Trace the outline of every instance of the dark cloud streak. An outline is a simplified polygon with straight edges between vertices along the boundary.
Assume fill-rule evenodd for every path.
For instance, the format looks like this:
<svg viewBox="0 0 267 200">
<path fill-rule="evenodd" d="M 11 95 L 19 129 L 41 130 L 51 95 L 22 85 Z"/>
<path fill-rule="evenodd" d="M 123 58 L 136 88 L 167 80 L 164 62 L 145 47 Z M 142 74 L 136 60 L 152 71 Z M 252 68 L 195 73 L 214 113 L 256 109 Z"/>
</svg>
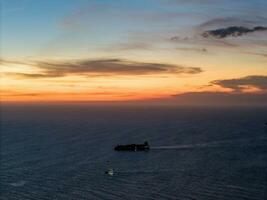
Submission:
<svg viewBox="0 0 267 200">
<path fill-rule="evenodd" d="M 183 105 L 190 105 L 221 106 L 266 106 L 267 104 L 267 93 L 236 93 L 216 92 L 191 92 L 187 93 L 181 94 L 176 94 L 171 97 L 170 96 L 169 102 L 167 99 L 166 102 L 167 104 L 173 103 Z"/>
<path fill-rule="evenodd" d="M 21 78 L 30 78 L 34 79 L 41 78 L 47 78 L 62 77 L 70 75 L 92 76 L 118 76 L 141 75 L 169 74 L 197 74 L 202 72 L 202 69 L 198 67 L 187 67 L 176 65 L 157 63 L 147 63 L 130 61 L 119 59 L 102 59 L 98 60 L 84 60 L 64 62 L 59 63 L 47 62 L 38 62 L 32 65 L 42 71 L 39 73 L 9 73 L 6 75 L 12 75 Z"/>
<path fill-rule="evenodd" d="M 231 27 L 217 29 L 213 30 L 209 30 L 202 33 L 202 36 L 205 38 L 211 38 L 209 37 L 220 39 L 228 37 L 236 37 L 248 34 L 249 33 L 251 33 L 261 31 L 267 31 L 267 27 L 259 26 L 255 26 L 257 27 L 251 28 L 252 29 L 246 27 L 240 26 L 229 26 Z"/>
<path fill-rule="evenodd" d="M 232 89 L 236 92 L 240 92 L 246 86 L 252 86 L 259 89 L 264 91 L 267 90 L 267 76 L 253 75 L 255 76 L 249 76 L 241 78 L 232 79 L 218 80 L 212 81 L 211 83 L 215 85 L 218 85 L 224 88 Z"/>
<path fill-rule="evenodd" d="M 238 26 L 251 27 L 252 27 L 256 24 L 258 24 L 262 26 L 264 26 L 266 23 L 267 18 L 266 17 L 258 16 L 251 16 L 247 19 L 233 17 L 229 17 L 215 18 L 204 22 L 200 24 L 198 28 L 200 29 L 213 28 L 225 27 L 236 26 L 238 23 Z"/>
</svg>

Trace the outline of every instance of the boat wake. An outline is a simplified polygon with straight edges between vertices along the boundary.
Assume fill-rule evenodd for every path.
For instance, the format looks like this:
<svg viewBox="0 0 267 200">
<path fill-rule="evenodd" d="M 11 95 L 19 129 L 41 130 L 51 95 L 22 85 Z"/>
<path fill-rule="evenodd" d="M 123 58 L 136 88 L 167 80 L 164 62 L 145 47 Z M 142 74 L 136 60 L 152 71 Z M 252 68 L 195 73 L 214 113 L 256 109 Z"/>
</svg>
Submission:
<svg viewBox="0 0 267 200">
<path fill-rule="evenodd" d="M 135 175 L 139 174 L 137 175 L 144 174 L 155 174 L 170 173 L 174 171 L 170 170 L 120 170 L 116 171 L 115 169 L 114 174 L 116 174 L 118 177 L 118 175 L 121 176 L 125 176 L 134 175 L 135 173 Z"/>
<path fill-rule="evenodd" d="M 154 150 L 164 150 L 179 149 L 188 149 L 203 148 L 218 147 L 224 146 L 222 145 L 214 144 L 210 144 L 206 143 L 208 144 L 193 144 L 181 145 L 165 146 L 152 147 L 149 149 Z"/>
<path fill-rule="evenodd" d="M 262 145 L 258 142 L 261 141 L 266 141 L 267 139 L 267 138 L 263 137 L 265 138 L 261 138 L 249 140 L 238 140 L 226 141 L 222 141 L 206 143 L 188 144 L 162 146 L 158 146 L 150 147 L 151 150 L 182 150 L 190 149 L 209 148 L 213 148 L 232 147 L 240 147 L 249 146 Z M 257 139 L 257 143 L 255 142 Z M 264 144 L 265 146 L 265 143 Z"/>
</svg>

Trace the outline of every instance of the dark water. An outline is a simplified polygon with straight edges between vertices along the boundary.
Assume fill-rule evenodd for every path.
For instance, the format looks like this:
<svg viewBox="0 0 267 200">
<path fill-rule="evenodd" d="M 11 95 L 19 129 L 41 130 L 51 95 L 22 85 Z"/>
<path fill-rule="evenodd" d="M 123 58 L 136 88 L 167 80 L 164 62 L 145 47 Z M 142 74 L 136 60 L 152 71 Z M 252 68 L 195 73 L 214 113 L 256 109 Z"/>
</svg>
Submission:
<svg viewBox="0 0 267 200">
<path fill-rule="evenodd" d="M 267 120 L 267 108 L 214 108 L 136 107 L 103 107 L 66 105 L 62 106 L 26 106 L 12 106 L 2 107 L 1 140 L 1 200 L 26 199 L 61 199 L 65 200 L 88 199 L 174 199 L 197 200 L 262 200 L 267 199 L 267 131 L 264 124 Z M 149 141 L 152 148 L 149 152 L 115 152 L 112 147 L 119 143 L 139 143 L 145 140 Z M 105 175 L 104 171 L 110 167 L 114 168 L 114 176 Z"/>
</svg>

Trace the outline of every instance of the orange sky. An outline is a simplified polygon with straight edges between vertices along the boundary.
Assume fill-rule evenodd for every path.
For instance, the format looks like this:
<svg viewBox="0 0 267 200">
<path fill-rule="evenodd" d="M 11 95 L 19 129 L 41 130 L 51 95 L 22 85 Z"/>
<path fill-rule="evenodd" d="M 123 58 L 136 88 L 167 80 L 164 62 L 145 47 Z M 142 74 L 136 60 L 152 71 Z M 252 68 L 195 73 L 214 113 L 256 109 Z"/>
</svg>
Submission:
<svg viewBox="0 0 267 200">
<path fill-rule="evenodd" d="M 124 5 L 124 11 L 118 12 L 121 8 L 117 3 L 108 4 L 109 8 L 107 12 L 100 14 L 97 9 L 92 11 L 95 5 L 87 4 L 78 1 L 70 3 L 69 7 L 62 7 L 48 3 L 46 7 L 53 6 L 54 10 L 47 14 L 45 19 L 42 13 L 33 17 L 33 9 L 43 9 L 38 4 L 27 5 L 3 3 L 3 12 L 2 38 L 3 42 L 1 66 L 1 101 L 29 101 L 120 101 L 168 98 L 178 94 L 209 92 L 235 93 L 248 93 L 261 94 L 267 91 L 267 33 L 264 22 L 253 11 L 258 5 L 251 5 L 251 13 L 242 9 L 242 1 L 238 2 L 241 6 L 239 11 L 234 11 L 229 5 L 225 7 L 226 11 L 219 19 L 215 12 L 205 16 L 206 8 L 195 2 L 175 9 L 170 5 L 157 2 L 153 5 L 140 9 L 135 14 L 131 8 L 135 9 L 142 5 L 142 1 Z M 239 17 L 228 19 L 233 12 L 239 16 L 245 13 L 252 22 L 245 22 Z M 214 10 L 221 9 L 224 5 L 210 4 Z M 192 8 L 198 10 L 200 17 L 192 12 Z M 257 26 L 261 26 L 263 30 L 253 29 Z M 223 35 L 223 31 L 228 31 L 228 35 Z M 14 7 L 23 7 L 15 11 Z M 26 26 L 19 26 L 22 22 Z"/>
</svg>

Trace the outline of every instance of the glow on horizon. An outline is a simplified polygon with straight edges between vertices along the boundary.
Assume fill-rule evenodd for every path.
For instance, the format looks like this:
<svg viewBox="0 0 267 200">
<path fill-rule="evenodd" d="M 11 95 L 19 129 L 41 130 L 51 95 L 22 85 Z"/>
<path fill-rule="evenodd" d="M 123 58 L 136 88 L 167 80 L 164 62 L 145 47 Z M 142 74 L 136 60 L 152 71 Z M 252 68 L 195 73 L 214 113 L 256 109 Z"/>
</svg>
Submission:
<svg viewBox="0 0 267 200">
<path fill-rule="evenodd" d="M 153 1 L 149 0 L 127 1 L 96 0 L 88 2 L 83 0 L 75 1 L 51 1 L 12 0 L 2 2 L 3 19 L 2 32 L 1 81 L 1 101 L 23 102 L 42 101 L 122 101 L 160 99 L 167 99 L 178 94 L 214 92 L 231 93 L 267 94 L 267 31 L 261 31 L 237 36 L 206 38 L 202 36 L 203 32 L 232 26 L 239 27 L 267 27 L 267 2 L 260 0 L 250 3 L 239 0 L 234 2 L 226 0 L 219 3 L 191 1 Z M 48 9 L 52 12 L 42 12 Z"/>
</svg>

